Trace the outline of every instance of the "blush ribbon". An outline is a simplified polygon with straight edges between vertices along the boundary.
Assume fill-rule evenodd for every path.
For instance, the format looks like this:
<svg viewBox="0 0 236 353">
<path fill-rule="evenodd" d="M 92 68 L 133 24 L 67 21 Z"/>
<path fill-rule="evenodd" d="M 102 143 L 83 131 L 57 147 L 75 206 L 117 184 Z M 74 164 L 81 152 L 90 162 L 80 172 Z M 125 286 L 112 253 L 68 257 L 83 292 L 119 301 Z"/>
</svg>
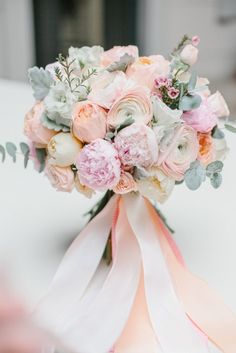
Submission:
<svg viewBox="0 0 236 353">
<path fill-rule="evenodd" d="M 133 193 L 120 197 L 114 196 L 99 215 L 90 222 L 72 244 L 64 258 L 49 289 L 43 297 L 33 315 L 35 321 L 59 346 L 72 353 L 191 353 L 208 353 L 208 338 L 225 353 L 236 353 L 236 317 L 213 291 L 209 289 L 206 283 L 192 275 L 185 267 L 181 256 L 167 229 L 151 204 L 139 195 Z M 111 267 L 104 266 L 101 259 L 112 228 L 113 260 Z"/>
</svg>

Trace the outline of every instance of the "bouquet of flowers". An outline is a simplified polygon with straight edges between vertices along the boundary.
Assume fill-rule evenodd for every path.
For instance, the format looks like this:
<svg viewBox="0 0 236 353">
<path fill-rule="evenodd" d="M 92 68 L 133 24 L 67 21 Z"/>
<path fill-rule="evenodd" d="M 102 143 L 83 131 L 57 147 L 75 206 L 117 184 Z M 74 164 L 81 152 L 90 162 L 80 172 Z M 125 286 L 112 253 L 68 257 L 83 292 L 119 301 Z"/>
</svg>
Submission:
<svg viewBox="0 0 236 353">
<path fill-rule="evenodd" d="M 74 188 L 89 198 L 97 191 L 106 192 L 102 200 L 90 211 L 91 221 L 69 249 L 48 292 L 37 309 L 38 319 L 51 334 L 56 335 L 62 345 L 76 353 L 106 353 L 112 349 L 117 353 L 159 352 L 170 353 L 202 353 L 208 351 L 207 342 L 208 338 L 226 353 L 234 353 L 236 348 L 236 317 L 204 283 L 188 272 L 160 214 L 153 213 L 153 206 L 148 200 L 159 203 L 166 201 L 175 186 L 184 182 L 189 189 L 196 190 L 207 178 L 215 189 L 222 183 L 223 161 L 228 151 L 222 128 L 235 132 L 235 128 L 221 119 L 229 116 L 229 108 L 220 92 L 210 93 L 208 79 L 200 77 L 192 68 L 198 57 L 199 37 L 185 36 L 172 53 L 169 60 L 160 55 L 140 56 L 136 46 L 117 46 L 105 52 L 101 46 L 77 48 L 71 47 L 67 56 L 60 55 L 55 63 L 47 65 L 45 69 L 36 67 L 29 70 L 29 77 L 36 101 L 32 109 L 26 114 L 24 132 L 30 142 L 19 144 L 26 164 L 32 158 L 38 171 L 44 171 L 53 186 L 59 191 L 71 192 Z M 105 249 L 110 249 L 108 273 L 100 264 Z M 16 146 L 10 142 L 6 146 L 7 151 L 15 160 Z M 0 150 L 5 158 L 5 147 L 1 146 Z"/>
</svg>

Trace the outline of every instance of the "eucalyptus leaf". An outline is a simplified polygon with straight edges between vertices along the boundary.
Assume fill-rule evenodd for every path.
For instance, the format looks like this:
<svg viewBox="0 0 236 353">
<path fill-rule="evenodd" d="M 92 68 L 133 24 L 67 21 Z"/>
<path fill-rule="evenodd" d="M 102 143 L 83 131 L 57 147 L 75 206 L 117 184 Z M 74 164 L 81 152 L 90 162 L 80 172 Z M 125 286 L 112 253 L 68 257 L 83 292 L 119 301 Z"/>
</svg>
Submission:
<svg viewBox="0 0 236 353">
<path fill-rule="evenodd" d="M 191 76 L 188 84 L 188 91 L 190 92 L 194 90 L 196 86 L 197 80 L 197 73 L 194 71 Z"/>
<path fill-rule="evenodd" d="M 24 167 L 26 168 L 28 164 L 30 152 L 30 148 L 29 147 L 25 142 L 21 142 L 20 144 L 20 148 L 22 153 L 24 156 Z"/>
<path fill-rule="evenodd" d="M 42 100 L 46 97 L 53 82 L 53 80 L 50 73 L 42 68 L 39 68 L 35 66 L 35 67 L 29 69 L 28 72 L 29 77 L 29 81 L 33 90 L 35 99 L 38 100 Z"/>
<path fill-rule="evenodd" d="M 222 161 L 215 161 L 211 163 L 206 167 L 207 176 L 210 176 L 215 173 L 220 173 L 223 169 L 223 167 L 224 165 Z"/>
<path fill-rule="evenodd" d="M 219 188 L 222 183 L 222 175 L 219 173 L 215 173 L 211 176 L 210 181 L 212 186 L 217 189 L 218 188 Z"/>
<path fill-rule="evenodd" d="M 69 132 L 70 130 L 70 128 L 69 127 L 62 124 L 57 124 L 56 121 L 49 119 L 45 111 L 41 116 L 40 119 L 42 123 L 43 126 L 51 130 L 53 130 L 57 132 L 61 131 L 64 132 Z"/>
<path fill-rule="evenodd" d="M 40 165 L 39 172 L 40 173 L 44 170 L 45 166 L 46 156 L 47 156 L 47 152 L 45 148 L 37 148 L 35 149 L 36 153 L 36 156 Z"/>
<path fill-rule="evenodd" d="M 235 133 L 236 133 L 236 127 L 233 126 L 229 124 L 225 124 L 225 128 L 229 131 Z"/>
<path fill-rule="evenodd" d="M 191 110 L 196 109 L 201 105 L 202 99 L 199 95 L 195 94 L 197 95 L 193 95 L 183 96 L 180 101 L 179 105 L 179 109 L 184 111 L 188 111 Z"/>
<path fill-rule="evenodd" d="M 4 162 L 6 157 L 6 152 L 4 146 L 0 145 L 0 152 L 2 156 L 2 162 Z"/>
<path fill-rule="evenodd" d="M 6 145 L 6 150 L 8 154 L 12 157 L 14 164 L 16 161 L 16 155 L 17 149 L 16 145 L 11 142 L 7 142 Z"/>
<path fill-rule="evenodd" d="M 117 71 L 121 71 L 125 72 L 128 66 L 132 64 L 135 60 L 136 59 L 132 56 L 126 53 L 121 57 L 119 61 L 113 63 L 106 69 L 110 72 Z"/>
<path fill-rule="evenodd" d="M 223 139 L 225 136 L 224 132 L 216 126 L 215 126 L 213 130 L 212 131 L 212 137 L 215 139 Z"/>
<path fill-rule="evenodd" d="M 185 172 L 185 176 L 184 179 L 187 186 L 190 190 L 197 190 L 201 185 L 204 180 L 205 182 L 206 176 L 206 171 L 199 161 L 194 161 L 196 162 L 191 163 L 190 168 Z"/>
</svg>

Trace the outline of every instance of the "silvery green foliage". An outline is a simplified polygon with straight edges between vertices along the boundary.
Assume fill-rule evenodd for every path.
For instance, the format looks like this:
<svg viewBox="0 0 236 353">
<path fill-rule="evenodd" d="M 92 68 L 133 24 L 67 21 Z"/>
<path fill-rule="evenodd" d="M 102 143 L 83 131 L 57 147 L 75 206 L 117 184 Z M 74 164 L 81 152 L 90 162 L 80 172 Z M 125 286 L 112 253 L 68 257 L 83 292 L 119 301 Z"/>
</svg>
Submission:
<svg viewBox="0 0 236 353">
<path fill-rule="evenodd" d="M 70 131 L 70 127 L 66 126 L 62 124 L 57 124 L 56 121 L 50 120 L 45 111 L 41 116 L 40 119 L 42 123 L 43 126 L 51 130 L 53 130 L 57 132 L 61 131 L 64 132 L 68 132 Z"/>
<path fill-rule="evenodd" d="M 91 46 L 93 47 L 83 46 L 85 47 L 78 48 L 70 47 L 68 52 L 70 61 L 73 61 L 73 69 L 77 71 L 79 71 L 85 67 L 86 66 L 91 66 L 96 67 L 100 65 L 101 57 L 101 56 L 104 51 L 104 49 L 100 46 Z"/>
<path fill-rule="evenodd" d="M 15 146 L 16 145 L 10 142 L 7 142 L 6 145 L 6 150 L 8 154 L 12 157 L 14 164 L 16 161 L 16 157 L 17 147 Z"/>
<path fill-rule="evenodd" d="M 204 182 L 206 178 L 206 171 L 205 169 L 199 161 L 194 161 L 196 162 L 191 163 L 190 167 L 185 173 L 185 182 L 187 186 L 190 190 L 196 190 L 201 186 L 202 182 Z"/>
<path fill-rule="evenodd" d="M 236 127 L 231 125 L 227 123 L 226 122 L 225 127 L 226 129 L 231 132 L 236 133 Z"/>
<path fill-rule="evenodd" d="M 36 153 L 36 156 L 38 161 L 40 165 L 39 170 L 38 170 L 40 174 L 43 170 L 44 170 L 46 161 L 47 153 L 46 149 L 44 148 L 37 148 L 35 149 Z"/>
<path fill-rule="evenodd" d="M 197 82 L 197 73 L 194 71 L 192 74 L 188 83 L 188 91 L 190 92 L 194 90 L 196 86 Z"/>
<path fill-rule="evenodd" d="M 222 183 L 222 175 L 219 173 L 214 173 L 210 178 L 211 185 L 215 188 L 216 188 L 216 189 L 220 187 Z"/>
<path fill-rule="evenodd" d="M 42 68 L 35 67 L 28 69 L 29 80 L 34 93 L 34 96 L 36 100 L 43 100 L 47 95 L 53 82 L 53 80 L 50 73 Z"/>
<path fill-rule="evenodd" d="M 223 169 L 223 165 L 224 166 L 222 161 L 216 161 L 209 164 L 206 169 L 206 174 L 210 179 L 211 185 L 215 188 L 219 188 L 222 182 L 222 177 L 221 173 Z"/>
<path fill-rule="evenodd" d="M 221 129 L 220 130 L 217 126 L 213 129 L 212 133 L 212 137 L 215 139 L 222 139 L 226 136 L 225 135 Z"/>
<path fill-rule="evenodd" d="M 128 66 L 132 64 L 135 60 L 136 59 L 132 56 L 126 53 L 121 57 L 119 61 L 113 63 L 106 69 L 110 72 L 117 71 L 121 71 L 125 72 Z"/>
<path fill-rule="evenodd" d="M 4 162 L 6 157 L 6 154 L 4 146 L 0 145 L 0 153 L 2 156 L 2 162 Z"/>
<path fill-rule="evenodd" d="M 105 139 L 110 140 L 114 139 L 118 132 L 134 123 L 134 119 L 131 117 L 128 118 L 122 123 L 118 125 L 117 126 L 115 130 L 114 131 L 110 131 L 106 133 Z"/>
<path fill-rule="evenodd" d="M 195 109 L 196 109 L 201 105 L 202 99 L 200 96 L 201 95 L 194 94 L 196 95 L 186 95 L 182 97 L 179 103 L 179 109 L 185 111 L 189 111 Z"/>
<path fill-rule="evenodd" d="M 20 144 L 20 148 L 22 153 L 24 156 L 24 167 L 26 168 L 28 164 L 30 152 L 30 148 L 29 147 L 26 143 L 22 142 Z"/>
</svg>

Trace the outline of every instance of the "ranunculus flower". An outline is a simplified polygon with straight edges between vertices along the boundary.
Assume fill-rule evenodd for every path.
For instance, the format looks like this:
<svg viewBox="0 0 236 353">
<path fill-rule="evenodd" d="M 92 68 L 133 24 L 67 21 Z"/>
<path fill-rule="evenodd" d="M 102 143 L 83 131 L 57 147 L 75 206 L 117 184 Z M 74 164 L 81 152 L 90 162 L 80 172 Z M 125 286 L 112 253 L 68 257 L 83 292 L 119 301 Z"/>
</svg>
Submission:
<svg viewBox="0 0 236 353">
<path fill-rule="evenodd" d="M 121 174 L 119 182 L 113 189 L 114 192 L 118 194 L 124 194 L 128 193 L 132 191 L 137 191 L 137 185 L 132 175 L 128 172 L 122 171 Z"/>
<path fill-rule="evenodd" d="M 174 130 L 170 131 L 170 136 L 162 141 L 160 148 L 160 153 L 159 157 L 158 164 L 164 173 L 178 181 L 182 180 L 185 172 L 189 167 L 192 162 L 196 160 L 198 155 L 199 149 L 199 145 L 196 131 L 191 127 L 186 125 L 182 125 Z"/>
<path fill-rule="evenodd" d="M 144 178 L 137 180 L 138 191 L 139 191 L 142 196 L 152 199 L 158 202 L 162 203 L 166 201 L 170 195 L 173 189 L 175 184 L 175 180 L 174 179 L 169 177 L 160 169 L 156 167 L 153 167 L 146 170 L 148 176 Z"/>
<path fill-rule="evenodd" d="M 106 51 L 102 54 L 101 59 L 101 64 L 106 67 L 115 62 L 118 62 L 123 55 L 127 54 L 134 57 L 135 59 L 138 58 L 139 53 L 138 48 L 138 47 L 133 45 L 129 45 L 127 46 L 115 46 L 109 50 Z"/>
<path fill-rule="evenodd" d="M 208 97 L 208 103 L 211 109 L 216 115 L 218 118 L 230 116 L 230 112 L 227 104 L 224 98 L 220 92 L 218 90 L 216 93 Z"/>
<path fill-rule="evenodd" d="M 105 140 L 97 139 L 83 148 L 76 161 L 76 166 L 78 170 L 78 176 L 81 184 L 98 191 L 103 191 L 107 189 L 112 189 L 116 186 L 119 181 L 121 172 L 120 167 L 120 162 L 117 151 L 111 143 Z"/>
<path fill-rule="evenodd" d="M 147 167 L 151 166 L 157 162 L 158 156 L 158 146 L 154 132 L 151 128 L 143 124 L 139 124 L 135 123 L 121 130 L 117 135 L 114 140 L 115 146 L 118 151 L 121 161 L 124 166 L 128 166 Z"/>
<path fill-rule="evenodd" d="M 60 167 L 53 165 L 51 165 L 47 160 L 45 170 L 45 174 L 48 178 L 50 180 L 51 184 L 55 189 L 59 191 L 70 192 L 73 190 L 74 184 L 74 174 L 70 167 Z"/>
<path fill-rule="evenodd" d="M 153 114 L 153 110 L 151 101 L 148 90 L 141 86 L 137 86 L 132 88 L 128 89 L 124 92 L 122 94 L 114 103 L 111 107 L 110 111 L 108 112 L 107 121 L 109 127 L 114 128 L 123 123 L 129 118 L 133 118 L 135 123 L 142 123 L 147 124 L 151 121 Z"/>
<path fill-rule="evenodd" d="M 106 111 L 103 108 L 92 102 L 87 100 L 87 101 L 78 102 L 74 106 L 72 114 L 72 127 L 73 135 L 81 141 L 89 143 L 98 138 L 104 138 L 106 134 L 106 129 L 107 123 L 106 119 L 107 115 Z"/>
<path fill-rule="evenodd" d="M 198 52 L 199 52 L 197 48 L 191 44 L 187 44 L 183 49 L 180 54 L 180 57 L 182 61 L 186 64 L 190 66 L 194 65 L 197 61 L 198 57 Z"/>
<path fill-rule="evenodd" d="M 81 150 L 82 148 L 82 143 L 71 135 L 70 133 L 65 133 L 61 132 L 55 136 L 51 139 L 48 145 L 49 161 L 50 164 L 55 165 L 62 167 L 70 166 L 70 165 L 74 164 L 77 156 Z"/>
<path fill-rule="evenodd" d="M 182 118 L 189 126 L 193 127 L 196 131 L 204 133 L 208 133 L 209 132 L 216 126 L 218 121 L 217 116 L 212 110 L 207 98 L 203 98 L 202 102 L 199 108 L 189 111 L 184 113 Z"/>
<path fill-rule="evenodd" d="M 199 150 L 198 159 L 205 165 L 207 165 L 215 160 L 215 151 L 213 139 L 210 133 L 202 134 L 204 133 L 199 133 L 198 136 L 199 146 Z"/>
<path fill-rule="evenodd" d="M 163 56 L 159 55 L 154 55 L 147 57 L 141 57 L 131 65 L 127 68 L 126 75 L 138 84 L 142 85 L 146 85 L 149 89 L 153 89 L 156 80 L 159 76 L 163 77 L 167 77 L 170 71 L 170 62 L 166 60 Z"/>
<path fill-rule="evenodd" d="M 39 145 L 45 146 L 56 133 L 55 131 L 51 130 L 48 129 L 43 126 L 40 119 L 42 114 L 44 113 L 45 109 L 43 102 L 37 102 L 30 111 L 26 114 L 25 118 L 24 127 L 24 134 L 33 142 Z"/>
<path fill-rule="evenodd" d="M 91 86 L 91 91 L 89 95 L 88 94 L 88 99 L 107 109 L 109 109 L 114 102 L 130 84 L 124 72 L 120 71 L 108 72 L 106 70 L 95 76 L 97 77 L 92 81 Z"/>
</svg>

